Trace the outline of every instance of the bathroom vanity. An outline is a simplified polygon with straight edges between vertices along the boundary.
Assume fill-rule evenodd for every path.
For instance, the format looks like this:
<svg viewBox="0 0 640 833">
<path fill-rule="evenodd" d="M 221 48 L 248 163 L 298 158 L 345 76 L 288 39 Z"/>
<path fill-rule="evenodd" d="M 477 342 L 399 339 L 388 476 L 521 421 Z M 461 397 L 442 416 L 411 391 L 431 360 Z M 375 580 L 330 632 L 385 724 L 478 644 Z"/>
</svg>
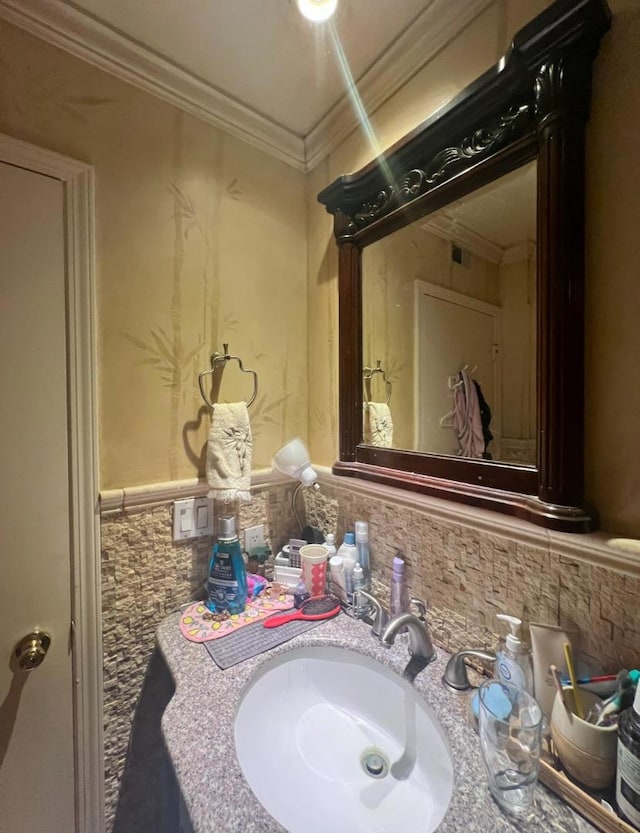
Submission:
<svg viewBox="0 0 640 833">
<path fill-rule="evenodd" d="M 386 649 L 371 636 L 369 627 L 342 614 L 274 649 L 223 671 L 216 666 L 203 645 L 186 641 L 178 629 L 180 613 L 176 612 L 163 621 L 157 632 L 158 644 L 175 681 L 176 690 L 162 717 L 162 731 L 182 796 L 185 833 L 239 833 L 282 833 L 286 829 L 269 814 L 255 796 L 244 776 L 237 759 L 234 737 L 234 720 L 244 691 L 265 664 L 293 650 L 314 646 L 328 646 L 346 649 L 376 660 L 400 676 L 407 662 L 406 637 L 400 637 L 392 648 Z M 467 722 L 468 697 L 446 691 L 440 682 L 449 656 L 438 649 L 436 660 L 417 676 L 414 686 L 427 702 L 441 726 L 449 745 L 453 764 L 454 785 L 451 802 L 437 833 L 505 833 L 520 829 L 533 833 L 593 833 L 594 827 L 576 814 L 543 786 L 538 784 L 533 818 L 521 824 L 504 816 L 489 794 L 480 754 L 478 737 Z M 269 722 L 270 702 L 261 704 L 260 720 Z M 270 765 L 277 771 L 279 766 L 279 749 L 274 747 Z M 300 799 L 292 789 L 290 802 Z M 345 820 L 345 832 L 352 829 Z M 281 698 L 288 696 L 283 688 Z"/>
</svg>

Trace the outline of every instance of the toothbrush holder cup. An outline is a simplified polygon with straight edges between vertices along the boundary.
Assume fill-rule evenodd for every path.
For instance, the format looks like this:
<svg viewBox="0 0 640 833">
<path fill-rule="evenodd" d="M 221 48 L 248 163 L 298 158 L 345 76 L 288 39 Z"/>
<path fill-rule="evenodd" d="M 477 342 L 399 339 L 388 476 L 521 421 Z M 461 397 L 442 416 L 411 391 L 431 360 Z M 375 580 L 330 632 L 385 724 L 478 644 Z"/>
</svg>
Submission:
<svg viewBox="0 0 640 833">
<path fill-rule="evenodd" d="M 565 705 L 559 694 L 556 694 L 551 715 L 551 734 L 557 755 L 563 767 L 569 775 L 587 787 L 594 789 L 604 789 L 612 783 L 615 776 L 617 748 L 617 725 L 597 726 L 582 719 L 575 714 L 575 704 L 573 690 L 569 687 L 563 687 Z M 586 715 L 592 706 L 600 700 L 598 696 L 580 687 L 580 698 Z"/>
</svg>

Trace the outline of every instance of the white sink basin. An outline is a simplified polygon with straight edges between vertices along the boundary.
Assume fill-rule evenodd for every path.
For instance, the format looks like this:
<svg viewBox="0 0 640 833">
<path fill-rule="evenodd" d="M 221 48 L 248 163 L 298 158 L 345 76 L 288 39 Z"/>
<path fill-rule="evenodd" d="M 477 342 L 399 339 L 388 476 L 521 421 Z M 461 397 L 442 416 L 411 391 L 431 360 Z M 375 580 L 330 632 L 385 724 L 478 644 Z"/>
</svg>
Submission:
<svg viewBox="0 0 640 833">
<path fill-rule="evenodd" d="M 295 649 L 265 664 L 250 682 L 241 699 L 235 721 L 235 743 L 238 760 L 249 785 L 264 807 L 291 833 L 430 833 L 438 827 L 449 805 L 453 787 L 452 759 L 444 732 L 427 704 L 407 681 L 371 658 L 344 649 L 320 646 Z"/>
</svg>

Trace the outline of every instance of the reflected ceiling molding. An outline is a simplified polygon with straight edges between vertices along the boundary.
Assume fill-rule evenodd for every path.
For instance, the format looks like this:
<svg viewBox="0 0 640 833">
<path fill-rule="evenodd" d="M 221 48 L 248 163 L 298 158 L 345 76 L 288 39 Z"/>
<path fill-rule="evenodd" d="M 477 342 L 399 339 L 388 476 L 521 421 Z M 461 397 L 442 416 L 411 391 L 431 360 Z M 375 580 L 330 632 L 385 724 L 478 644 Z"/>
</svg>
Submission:
<svg viewBox="0 0 640 833">
<path fill-rule="evenodd" d="M 452 242 L 491 263 L 498 264 L 504 262 L 505 249 L 472 230 L 441 213 L 432 216 L 419 227 L 423 230 L 447 241 Z"/>
<path fill-rule="evenodd" d="M 501 262 L 503 264 L 508 264 L 518 262 L 525 260 L 533 260 L 536 255 L 536 245 L 535 241 L 527 240 L 514 245 L 504 250 Z"/>
<path fill-rule="evenodd" d="M 177 107 L 191 115 L 251 145 L 299 170 L 310 171 L 358 127 L 359 122 L 347 94 L 316 126 L 305 138 L 245 106 L 211 84 L 76 7 L 59 0 L 0 0 L 0 17 L 57 47 Z M 358 90 L 370 116 L 441 49 L 491 4 L 494 0 L 460 0 L 455 4 L 447 0 L 432 0 L 420 16 L 369 69 L 358 81 Z"/>
</svg>

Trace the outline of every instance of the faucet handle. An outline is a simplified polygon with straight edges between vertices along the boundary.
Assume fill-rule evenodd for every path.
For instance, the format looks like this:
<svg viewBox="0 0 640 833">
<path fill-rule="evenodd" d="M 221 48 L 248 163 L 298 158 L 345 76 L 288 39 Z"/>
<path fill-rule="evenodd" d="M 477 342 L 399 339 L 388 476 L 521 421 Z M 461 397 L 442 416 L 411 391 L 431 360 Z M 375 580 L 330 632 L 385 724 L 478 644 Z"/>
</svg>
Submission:
<svg viewBox="0 0 640 833">
<path fill-rule="evenodd" d="M 426 618 L 427 604 L 421 599 L 413 596 L 410 600 L 410 604 L 415 606 L 418 611 L 418 617 L 422 622 L 426 622 Z"/>
<path fill-rule="evenodd" d="M 466 691 L 472 687 L 467 674 L 467 667 L 464 661 L 465 657 L 473 657 L 488 662 L 496 662 L 496 654 L 479 649 L 466 649 L 453 654 L 448 661 L 443 677 L 443 681 L 446 686 L 452 690 L 458 692 Z"/>
<path fill-rule="evenodd" d="M 379 600 L 375 596 L 360 588 L 355 591 L 366 599 L 374 610 L 374 617 L 372 625 L 371 632 L 374 636 L 380 638 L 389 619 L 389 614 L 384 608 Z M 360 604 L 359 599 L 357 604 Z"/>
</svg>

